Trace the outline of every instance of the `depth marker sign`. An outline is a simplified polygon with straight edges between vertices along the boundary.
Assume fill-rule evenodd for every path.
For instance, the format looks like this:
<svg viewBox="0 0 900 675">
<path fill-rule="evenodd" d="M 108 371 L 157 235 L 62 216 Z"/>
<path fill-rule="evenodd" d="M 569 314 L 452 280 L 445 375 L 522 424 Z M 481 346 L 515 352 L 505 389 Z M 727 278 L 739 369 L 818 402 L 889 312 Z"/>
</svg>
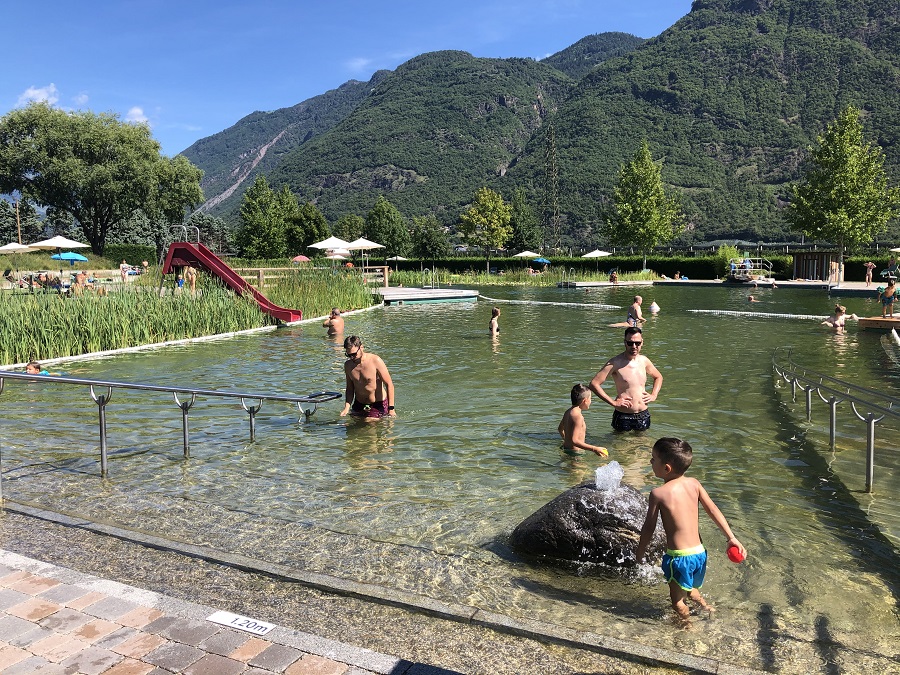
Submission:
<svg viewBox="0 0 900 675">
<path fill-rule="evenodd" d="M 206 620 L 259 635 L 265 635 L 275 628 L 275 625 L 224 611 L 217 611 Z"/>
</svg>

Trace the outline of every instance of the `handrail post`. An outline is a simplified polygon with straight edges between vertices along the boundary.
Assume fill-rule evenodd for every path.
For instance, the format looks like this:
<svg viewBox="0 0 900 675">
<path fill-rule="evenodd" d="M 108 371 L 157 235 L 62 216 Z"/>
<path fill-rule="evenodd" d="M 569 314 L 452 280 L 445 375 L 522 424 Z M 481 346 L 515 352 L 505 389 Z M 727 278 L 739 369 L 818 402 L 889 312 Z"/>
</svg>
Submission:
<svg viewBox="0 0 900 675">
<path fill-rule="evenodd" d="M 807 421 L 811 423 L 811 413 L 812 401 L 813 387 L 814 386 L 810 385 L 805 388 L 804 392 L 805 392 L 806 405 Z"/>
<path fill-rule="evenodd" d="M 190 402 L 182 402 L 179 400 L 177 392 L 173 392 L 173 397 L 176 403 L 182 411 L 183 441 L 183 455 L 186 460 L 190 458 L 189 430 L 188 417 L 188 413 L 190 409 L 194 404 L 196 399 L 196 394 L 192 393 Z"/>
<path fill-rule="evenodd" d="M 874 471 L 874 440 L 875 432 L 874 432 L 876 420 L 874 413 L 870 412 L 866 415 L 867 436 L 866 459 L 866 493 L 873 493 Z"/>
<path fill-rule="evenodd" d="M 830 422 L 829 426 L 830 446 L 831 451 L 835 450 L 836 436 L 836 409 L 839 402 L 833 395 L 828 402 L 830 410 Z"/>
<path fill-rule="evenodd" d="M 243 397 L 242 396 L 241 401 L 242 408 L 249 413 L 250 421 L 250 438 L 251 442 L 255 440 L 255 417 L 263 405 L 262 399 L 257 406 L 247 406 Z"/>
<path fill-rule="evenodd" d="M 108 477 L 107 435 L 105 408 L 111 398 L 112 387 L 107 387 L 107 395 L 96 395 L 93 385 L 90 388 L 90 393 L 92 398 L 98 406 L 99 414 L 100 444 L 101 477 Z"/>
</svg>

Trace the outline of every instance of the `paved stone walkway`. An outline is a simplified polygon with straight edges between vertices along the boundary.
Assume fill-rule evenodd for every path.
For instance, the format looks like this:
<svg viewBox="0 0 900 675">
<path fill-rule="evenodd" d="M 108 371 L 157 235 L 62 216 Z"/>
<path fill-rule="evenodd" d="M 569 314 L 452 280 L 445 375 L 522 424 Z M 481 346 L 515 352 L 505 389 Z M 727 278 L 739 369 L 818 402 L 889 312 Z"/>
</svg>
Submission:
<svg viewBox="0 0 900 675">
<path fill-rule="evenodd" d="M 162 675 L 172 673 L 191 675 L 265 675 L 275 673 L 290 675 L 364 675 L 374 673 L 408 674 L 448 672 L 277 626 L 262 637 L 206 620 L 216 610 L 119 583 L 101 579 L 0 550 L 0 672 L 4 675 L 60 675 Z"/>
</svg>

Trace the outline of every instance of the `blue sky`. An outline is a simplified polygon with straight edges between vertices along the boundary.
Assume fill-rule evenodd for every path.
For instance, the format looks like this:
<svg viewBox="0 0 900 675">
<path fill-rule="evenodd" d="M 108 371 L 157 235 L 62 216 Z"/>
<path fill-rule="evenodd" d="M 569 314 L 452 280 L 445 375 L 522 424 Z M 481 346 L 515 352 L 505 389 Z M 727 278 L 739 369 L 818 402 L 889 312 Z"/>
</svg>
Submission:
<svg viewBox="0 0 900 675">
<path fill-rule="evenodd" d="M 3 44 L 7 59 L 0 95 L 0 115 L 34 100 L 45 100 L 61 108 L 117 113 L 121 119 L 148 122 L 165 155 L 175 155 L 197 140 L 227 128 L 252 111 L 288 107 L 354 79 L 367 81 L 377 69 L 392 69 L 420 53 L 454 48 L 481 57 L 546 57 L 590 34 L 616 30 L 653 38 L 690 11 L 691 0 L 441 0 L 378 2 L 374 0 L 244 0 L 118 0 L 12 2 L 5 8 Z"/>
</svg>

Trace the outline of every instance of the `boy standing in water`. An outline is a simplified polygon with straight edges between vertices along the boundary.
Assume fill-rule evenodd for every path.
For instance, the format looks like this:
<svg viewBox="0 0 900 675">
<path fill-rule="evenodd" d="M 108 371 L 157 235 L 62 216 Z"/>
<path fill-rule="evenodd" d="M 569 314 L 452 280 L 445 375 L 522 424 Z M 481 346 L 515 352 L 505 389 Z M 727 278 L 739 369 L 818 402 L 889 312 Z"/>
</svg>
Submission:
<svg viewBox="0 0 900 675">
<path fill-rule="evenodd" d="M 651 467 L 655 476 L 665 481 L 663 485 L 652 490 L 649 499 L 649 506 L 636 554 L 637 563 L 642 562 L 660 515 L 666 535 L 667 550 L 662 560 L 662 569 L 669 584 L 672 607 L 687 628 L 689 613 L 685 600 L 689 598 L 707 611 L 713 611 L 699 592 L 706 572 L 707 553 L 699 534 L 699 503 L 727 538 L 726 546 L 736 546 L 742 557 L 746 557 L 746 549 L 733 534 L 724 516 L 697 480 L 684 475 L 692 462 L 692 448 L 687 442 L 676 438 L 661 438 L 652 446 Z"/>
<path fill-rule="evenodd" d="M 608 457 L 608 451 L 605 447 L 591 445 L 586 442 L 586 425 L 582 412 L 590 407 L 592 397 L 590 388 L 582 384 L 576 384 L 571 391 L 571 399 L 572 405 L 565 413 L 558 427 L 558 431 L 564 440 L 563 447 L 568 454 L 581 454 L 580 450 L 589 450 L 602 457 Z"/>
</svg>

